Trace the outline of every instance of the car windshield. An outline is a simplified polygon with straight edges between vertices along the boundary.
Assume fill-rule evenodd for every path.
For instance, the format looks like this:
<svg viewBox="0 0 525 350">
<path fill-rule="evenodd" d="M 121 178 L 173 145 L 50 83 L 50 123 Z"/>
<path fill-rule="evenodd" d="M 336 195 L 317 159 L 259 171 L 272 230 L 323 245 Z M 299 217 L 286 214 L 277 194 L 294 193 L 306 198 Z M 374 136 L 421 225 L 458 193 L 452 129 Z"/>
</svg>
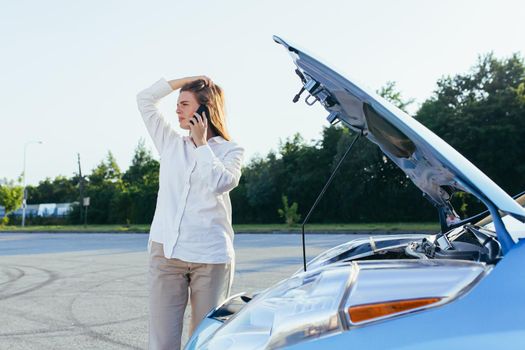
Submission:
<svg viewBox="0 0 525 350">
<path fill-rule="evenodd" d="M 492 221 L 492 217 L 490 214 L 475 224 L 478 226 L 484 226 L 490 224 L 494 225 L 493 224 Z M 523 194 L 516 199 L 516 202 L 519 204 L 523 207 L 525 207 L 525 194 Z M 505 215 L 504 218 L 508 218 L 509 216 L 510 215 Z M 513 218 L 511 218 L 515 221 L 519 221 Z"/>
<path fill-rule="evenodd" d="M 525 223 L 518 220 L 510 215 L 503 215 L 502 219 L 508 232 L 514 237 L 525 237 Z M 494 224 L 491 215 L 487 215 L 486 217 L 479 221 L 474 225 L 482 227 L 490 231 L 495 232 Z M 525 193 L 516 199 L 516 202 L 525 208 Z"/>
</svg>

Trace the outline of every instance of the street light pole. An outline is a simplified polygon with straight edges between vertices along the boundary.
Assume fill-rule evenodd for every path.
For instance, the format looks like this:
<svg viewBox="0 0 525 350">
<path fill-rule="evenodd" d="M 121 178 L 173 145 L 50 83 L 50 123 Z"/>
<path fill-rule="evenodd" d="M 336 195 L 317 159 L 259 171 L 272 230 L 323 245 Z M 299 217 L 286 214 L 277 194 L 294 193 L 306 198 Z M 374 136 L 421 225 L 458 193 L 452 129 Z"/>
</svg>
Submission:
<svg viewBox="0 0 525 350">
<path fill-rule="evenodd" d="M 30 141 L 25 143 L 24 148 L 24 153 L 23 174 L 23 191 L 22 212 L 22 227 L 26 226 L 25 225 L 25 218 L 27 201 L 26 184 L 26 157 L 27 147 L 31 144 L 41 144 L 44 142 L 40 141 Z"/>
</svg>

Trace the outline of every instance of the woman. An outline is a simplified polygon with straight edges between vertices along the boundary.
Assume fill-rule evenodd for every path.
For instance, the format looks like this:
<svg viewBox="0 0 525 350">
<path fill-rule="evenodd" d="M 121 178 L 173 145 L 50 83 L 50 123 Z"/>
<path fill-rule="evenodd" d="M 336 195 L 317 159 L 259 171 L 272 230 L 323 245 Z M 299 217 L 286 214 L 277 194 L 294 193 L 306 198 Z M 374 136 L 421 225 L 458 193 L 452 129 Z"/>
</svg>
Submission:
<svg viewBox="0 0 525 350">
<path fill-rule="evenodd" d="M 229 192 L 239 184 L 244 150 L 231 140 L 226 128 L 223 90 L 206 76 L 198 76 L 167 81 L 162 79 L 137 95 L 138 106 L 147 128 L 160 155 L 159 189 L 155 214 L 151 227 L 148 246 L 149 256 L 150 316 L 149 349 L 180 349 L 184 313 L 189 297 L 192 310 L 190 335 L 209 310 L 223 301 L 229 295 L 234 269 L 233 231 L 231 223 L 231 207 Z M 180 127 L 189 131 L 189 136 L 182 136 L 172 128 L 159 112 L 156 105 L 160 99 L 180 88 L 176 111 Z M 210 115 L 196 113 L 200 105 L 206 106 Z"/>
</svg>

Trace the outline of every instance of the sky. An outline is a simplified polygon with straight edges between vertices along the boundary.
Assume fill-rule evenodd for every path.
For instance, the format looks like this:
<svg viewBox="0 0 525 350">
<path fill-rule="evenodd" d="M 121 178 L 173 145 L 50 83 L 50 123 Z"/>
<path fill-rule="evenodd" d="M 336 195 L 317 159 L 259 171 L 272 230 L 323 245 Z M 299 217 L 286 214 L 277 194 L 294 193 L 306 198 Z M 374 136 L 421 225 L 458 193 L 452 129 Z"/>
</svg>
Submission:
<svg viewBox="0 0 525 350">
<path fill-rule="evenodd" d="M 468 72 L 481 54 L 492 52 L 500 59 L 517 52 L 525 54 L 522 25 L 525 12 L 525 2 L 519 0 L 479 1 L 403 1 L 294 1 L 154 1 L 95 0 L 89 1 L 17 1 L 3 2 L 0 14 L 0 178 L 15 179 L 23 172 L 25 148 L 27 184 L 36 184 L 47 177 L 72 176 L 78 171 L 77 154 L 80 154 L 83 173 L 89 173 L 111 151 L 123 171 L 130 165 L 134 150 L 141 137 L 157 159 L 156 153 L 136 106 L 136 94 L 162 77 L 169 79 L 206 74 L 225 90 L 228 126 L 233 139 L 246 149 L 246 164 L 255 156 L 264 156 L 271 150 L 277 150 L 279 142 L 299 132 L 307 142 L 320 139 L 327 112 L 318 104 L 311 107 L 302 102 L 293 105 L 292 99 L 301 86 L 290 57 L 284 49 L 271 39 L 274 34 L 297 45 L 341 73 L 347 73 L 369 88 L 376 90 L 393 80 L 404 98 L 415 98 L 411 113 L 434 92 L 438 78 Z M 177 91 L 160 101 L 160 109 L 179 131 L 175 113 Z"/>
</svg>

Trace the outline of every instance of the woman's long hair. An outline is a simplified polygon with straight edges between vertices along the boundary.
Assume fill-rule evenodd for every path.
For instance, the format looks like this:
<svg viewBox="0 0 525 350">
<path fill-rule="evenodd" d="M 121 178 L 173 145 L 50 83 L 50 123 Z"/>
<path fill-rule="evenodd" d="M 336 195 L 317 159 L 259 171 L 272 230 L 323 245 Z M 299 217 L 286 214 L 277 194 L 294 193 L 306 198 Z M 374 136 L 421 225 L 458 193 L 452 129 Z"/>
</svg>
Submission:
<svg viewBox="0 0 525 350">
<path fill-rule="evenodd" d="M 180 91 L 188 91 L 194 93 L 195 96 L 199 104 L 203 104 L 207 106 L 211 116 L 208 116 L 208 120 L 213 131 L 218 135 L 229 141 L 232 140 L 227 130 L 226 124 L 225 107 L 225 100 L 223 90 L 218 85 L 214 84 L 208 86 L 204 80 L 200 79 L 183 85 Z"/>
</svg>

